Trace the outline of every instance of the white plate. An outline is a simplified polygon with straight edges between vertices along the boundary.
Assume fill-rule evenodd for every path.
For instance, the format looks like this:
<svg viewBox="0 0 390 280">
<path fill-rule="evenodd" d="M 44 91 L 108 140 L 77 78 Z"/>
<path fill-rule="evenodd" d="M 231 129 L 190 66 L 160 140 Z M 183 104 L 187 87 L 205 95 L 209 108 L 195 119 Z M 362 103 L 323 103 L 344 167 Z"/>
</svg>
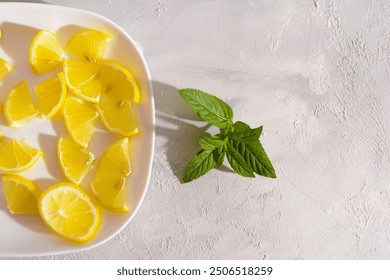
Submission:
<svg viewBox="0 0 390 280">
<path fill-rule="evenodd" d="M 82 28 L 92 28 L 101 30 L 112 35 L 113 39 L 108 52 L 105 57 L 116 60 L 130 69 L 138 80 L 143 97 L 141 104 L 136 108 L 140 124 L 141 134 L 131 139 L 132 149 L 133 172 L 129 179 L 129 191 L 130 211 L 126 214 L 114 214 L 103 210 L 103 218 L 101 228 L 95 239 L 85 245 L 79 245 L 63 239 L 48 230 L 38 216 L 30 216 L 12 215 L 8 212 L 2 192 L 2 185 L 0 189 L 0 257 L 34 256 L 75 252 L 93 248 L 109 240 L 127 225 L 135 214 L 141 203 L 147 189 L 151 171 L 154 141 L 154 107 L 150 74 L 144 58 L 134 42 L 124 30 L 109 20 L 99 15 L 87 11 L 43 4 L 19 3 L 0 3 L 0 27 L 3 33 L 3 37 L 0 41 L 0 56 L 14 65 L 14 71 L 8 74 L 0 84 L 0 101 L 3 102 L 9 89 L 19 81 L 24 79 L 28 82 L 31 92 L 35 84 L 55 74 L 56 71 L 42 75 L 34 75 L 28 63 L 28 48 L 32 38 L 40 30 L 44 29 L 57 33 L 62 47 L 74 32 Z M 57 182 L 65 181 L 56 159 L 56 143 L 58 136 L 67 136 L 61 119 L 37 121 L 18 129 L 7 128 L 4 117 L 0 116 L 0 127 L 8 138 L 26 139 L 33 146 L 42 149 L 45 156 L 34 167 L 20 175 L 34 180 L 44 189 Z M 103 128 L 99 127 L 91 142 L 91 149 L 98 157 L 108 144 L 121 137 L 109 134 Z M 87 186 L 92 174 L 84 180 L 82 187 L 87 190 Z"/>
</svg>

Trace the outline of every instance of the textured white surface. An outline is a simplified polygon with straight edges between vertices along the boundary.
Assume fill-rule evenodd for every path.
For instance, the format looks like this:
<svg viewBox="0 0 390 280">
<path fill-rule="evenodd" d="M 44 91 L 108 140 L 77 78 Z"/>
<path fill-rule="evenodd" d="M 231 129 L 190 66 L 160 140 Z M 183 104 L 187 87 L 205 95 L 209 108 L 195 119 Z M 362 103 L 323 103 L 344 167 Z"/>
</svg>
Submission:
<svg viewBox="0 0 390 280">
<path fill-rule="evenodd" d="M 390 186 L 389 133 L 390 113 L 386 108 L 390 103 L 390 4 L 387 0 L 305 1 L 126 1 L 68 1 L 52 0 L 48 3 L 87 9 L 102 14 L 122 26 L 142 47 L 153 77 L 157 116 L 157 135 L 153 174 L 146 198 L 137 215 L 123 232 L 105 245 L 91 251 L 52 257 L 58 259 L 348 259 L 390 259 Z M 215 94 L 228 102 L 234 109 L 236 118 L 254 125 L 264 124 L 262 142 L 274 164 L 278 176 L 276 180 L 262 178 L 244 179 L 226 170 L 211 172 L 195 182 L 183 185 L 178 180 L 187 162 L 198 148 L 194 138 L 205 129 L 179 98 L 176 89 L 183 87 L 196 87 Z"/>
</svg>

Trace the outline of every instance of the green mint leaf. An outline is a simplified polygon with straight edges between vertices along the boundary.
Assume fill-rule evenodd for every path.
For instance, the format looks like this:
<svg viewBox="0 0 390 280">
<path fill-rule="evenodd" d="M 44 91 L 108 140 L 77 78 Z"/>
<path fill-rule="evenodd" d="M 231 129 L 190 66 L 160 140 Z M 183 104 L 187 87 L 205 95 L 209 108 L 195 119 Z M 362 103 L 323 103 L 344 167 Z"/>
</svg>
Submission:
<svg viewBox="0 0 390 280">
<path fill-rule="evenodd" d="M 255 177 L 253 173 L 253 171 L 250 165 L 246 162 L 245 158 L 241 155 L 239 151 L 229 143 L 227 145 L 227 158 L 231 166 L 235 172 L 236 172 L 240 175 L 246 177 Z"/>
<path fill-rule="evenodd" d="M 272 178 L 276 178 L 276 174 L 274 168 L 262 146 L 259 140 L 255 142 L 248 144 L 244 143 L 234 140 L 229 140 L 229 144 L 242 155 L 246 162 L 250 165 L 252 170 L 259 175 Z"/>
<path fill-rule="evenodd" d="M 226 152 L 225 148 L 224 147 L 220 147 L 216 149 L 213 152 L 215 163 L 215 167 L 218 168 L 223 164 L 225 158 Z"/>
<path fill-rule="evenodd" d="M 227 135 L 229 138 L 240 142 L 243 143 L 249 144 L 254 142 L 258 140 L 262 132 L 263 128 L 261 125 L 260 127 L 253 129 L 249 128 L 245 129 L 240 129 L 232 131 L 230 131 Z"/>
<path fill-rule="evenodd" d="M 188 164 L 184 173 L 183 182 L 189 182 L 205 174 L 214 167 L 219 168 L 223 163 L 226 156 L 233 170 L 240 175 L 247 177 L 255 177 L 254 173 L 267 177 L 276 178 L 275 171 L 264 149 L 259 140 L 263 126 L 253 129 L 245 123 L 240 121 L 233 123 L 233 112 L 229 105 L 218 98 L 214 96 L 199 90 L 186 88 L 178 91 L 188 105 L 200 118 L 217 127 L 220 129 L 220 134 L 213 136 L 200 136 L 198 140 L 202 149 Z"/>
<path fill-rule="evenodd" d="M 209 123 L 221 129 L 226 128 L 232 125 L 233 112 L 230 106 L 217 97 L 202 91 L 195 89 L 187 88 L 179 90 L 179 93 L 187 104 L 200 118 Z"/>
<path fill-rule="evenodd" d="M 198 139 L 198 141 L 202 149 L 207 150 L 213 150 L 222 146 L 225 145 L 225 141 L 219 139 L 206 136 L 199 136 Z"/>
<path fill-rule="evenodd" d="M 205 174 L 215 166 L 215 161 L 213 153 L 213 150 L 201 150 L 198 154 L 191 159 L 187 166 L 185 170 L 184 175 L 182 180 L 186 183 L 198 178 Z"/>
<path fill-rule="evenodd" d="M 259 140 L 249 144 L 241 143 L 234 140 L 229 140 L 230 144 L 237 150 L 242 154 L 246 161 L 251 167 L 254 172 L 262 176 L 272 178 L 276 178 L 276 174 L 274 168 L 267 155 L 264 149 Z M 235 132 L 250 130 L 250 126 L 243 122 L 238 121 L 233 124 L 233 128 Z"/>
</svg>

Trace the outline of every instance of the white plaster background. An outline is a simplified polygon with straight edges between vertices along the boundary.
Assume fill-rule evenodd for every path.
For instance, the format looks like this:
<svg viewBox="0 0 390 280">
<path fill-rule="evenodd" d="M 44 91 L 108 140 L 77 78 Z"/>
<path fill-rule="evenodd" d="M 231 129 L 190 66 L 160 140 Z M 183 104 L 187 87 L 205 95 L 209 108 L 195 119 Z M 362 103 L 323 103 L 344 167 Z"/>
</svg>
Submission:
<svg viewBox="0 0 390 280">
<path fill-rule="evenodd" d="M 120 25 L 141 45 L 152 74 L 157 114 L 156 144 L 153 172 L 147 195 L 137 215 L 118 236 L 104 245 L 87 252 L 50 257 L 54 259 L 390 259 L 390 109 L 390 8 L 388 0 L 238 1 L 176 1 L 160 0 L 136 1 L 118 0 L 80 1 L 50 0 L 46 3 L 87 9 L 106 16 Z M 261 139 L 275 167 L 278 176 L 275 180 L 264 178 L 244 179 L 226 170 L 214 170 L 197 181 L 182 186 L 178 179 L 187 163 L 197 150 L 196 138 L 203 125 L 179 98 L 176 88 L 195 87 L 216 94 L 232 106 L 237 120 L 242 120 L 254 126 L 263 124 L 265 132 Z"/>
</svg>

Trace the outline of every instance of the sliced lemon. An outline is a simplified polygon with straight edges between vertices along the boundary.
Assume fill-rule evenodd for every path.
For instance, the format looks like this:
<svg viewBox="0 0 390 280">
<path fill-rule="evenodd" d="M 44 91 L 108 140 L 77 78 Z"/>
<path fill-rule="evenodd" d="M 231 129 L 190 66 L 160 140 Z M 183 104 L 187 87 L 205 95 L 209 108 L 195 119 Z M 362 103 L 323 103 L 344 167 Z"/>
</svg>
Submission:
<svg viewBox="0 0 390 280">
<path fill-rule="evenodd" d="M 42 151 L 39 150 L 32 147 L 24 141 L 19 141 L 14 139 L 9 141 L 6 143 L 2 144 L 0 151 L 0 172 L 5 173 L 19 173 L 24 171 L 32 167 L 38 160 L 42 155 Z"/>
<path fill-rule="evenodd" d="M 1 79 L 9 72 L 13 69 L 13 66 L 8 62 L 1 58 L 0 59 L 0 79 Z"/>
<path fill-rule="evenodd" d="M 121 135 L 126 136 L 131 136 L 139 133 L 138 125 L 135 112 L 134 111 L 131 102 L 125 100 L 121 101 L 111 100 L 107 100 L 101 102 L 96 105 L 102 121 L 104 125 L 110 132 Z"/>
<path fill-rule="evenodd" d="M 77 57 L 84 59 L 88 61 L 94 62 L 102 58 L 110 40 L 111 40 L 111 36 L 107 34 L 97 30 L 91 29 L 86 29 L 80 31 L 73 35 L 66 45 L 65 50 L 71 53 Z"/>
<path fill-rule="evenodd" d="M 96 124 L 98 120 L 98 113 L 94 110 L 90 108 L 86 105 L 72 97 L 67 97 L 63 106 L 63 114 L 65 126 L 68 133 L 74 142 L 84 148 L 87 148 L 92 136 L 96 130 Z"/>
<path fill-rule="evenodd" d="M 131 172 L 131 159 L 130 142 L 128 138 L 123 138 L 108 146 L 103 153 L 98 163 L 94 179 L 98 181 L 109 180 L 113 179 L 114 181 L 119 179 L 119 178 L 128 176 Z"/>
<path fill-rule="evenodd" d="M 65 101 L 66 93 L 66 86 L 64 76 L 62 72 L 55 76 L 39 84 L 34 87 L 35 92 L 34 92 L 38 100 L 38 107 L 42 114 L 44 114 L 48 120 L 51 118 L 60 110 Z"/>
<path fill-rule="evenodd" d="M 64 62 L 64 72 L 67 85 L 75 95 L 86 101 L 94 103 L 98 103 L 102 95 L 114 100 L 126 100 L 133 101 L 137 103 L 140 101 L 140 94 L 138 85 L 134 77 L 129 70 L 117 63 L 112 61 L 101 61 L 98 63 L 91 63 L 86 61 L 66 60 Z"/>
<path fill-rule="evenodd" d="M 106 96 L 111 99 L 120 100 L 127 100 L 132 101 L 136 103 L 140 103 L 140 93 L 138 84 L 135 78 L 131 72 L 126 68 L 118 63 L 114 61 L 107 61 L 102 62 L 101 70 L 102 88 L 103 88 L 102 93 Z"/>
<path fill-rule="evenodd" d="M 63 138 L 59 138 L 57 145 L 57 151 L 59 163 L 63 172 L 65 176 L 69 181 L 78 185 L 80 184 L 87 174 L 92 168 L 92 164 L 95 158 L 93 154 L 89 151 L 77 145 L 72 141 Z"/>
<path fill-rule="evenodd" d="M 35 35 L 30 46 L 29 53 L 29 62 L 34 72 L 38 74 L 49 71 L 61 65 L 64 53 L 57 40 L 56 35 L 51 32 L 46 30 L 42 30 Z"/>
<path fill-rule="evenodd" d="M 39 187 L 31 181 L 21 176 L 15 175 L 3 175 L 2 178 L 4 194 L 7 203 L 7 207 L 12 214 L 38 214 L 38 201 L 41 191 Z"/>
<path fill-rule="evenodd" d="M 101 215 L 99 210 L 94 204 L 89 196 L 77 186 L 70 183 L 59 183 L 45 190 L 40 197 L 38 204 L 39 212 L 45 224 L 54 232 L 67 239 L 82 243 L 90 240 L 96 235 L 101 219 Z"/>
<path fill-rule="evenodd" d="M 15 87 L 11 89 L 6 98 L 3 109 L 5 118 L 7 122 L 10 127 L 19 127 L 24 125 L 28 123 L 37 118 L 39 112 L 34 103 L 29 91 L 26 81 L 22 81 L 15 86 Z"/>
<path fill-rule="evenodd" d="M 96 195 L 97 199 L 101 205 L 109 210 L 117 212 L 128 212 L 128 199 L 126 183 L 126 178 L 121 176 L 118 180 L 113 179 L 109 179 L 101 181 L 95 181 L 91 182 L 91 188 L 94 194 Z"/>
<path fill-rule="evenodd" d="M 131 165 L 130 144 L 128 138 L 124 138 L 109 145 L 103 153 L 99 161 L 93 180 L 90 185 L 93 193 L 94 193 L 101 204 L 108 209 L 115 211 L 128 211 L 127 200 L 127 196 L 125 183 L 125 179 L 131 172 Z"/>
<path fill-rule="evenodd" d="M 100 65 L 84 61 L 66 60 L 64 62 L 64 71 L 66 83 L 69 88 L 76 95 L 82 99 L 89 102 L 95 103 L 99 102 L 100 97 L 101 93 L 101 83 L 99 74 L 100 70 Z"/>
</svg>

